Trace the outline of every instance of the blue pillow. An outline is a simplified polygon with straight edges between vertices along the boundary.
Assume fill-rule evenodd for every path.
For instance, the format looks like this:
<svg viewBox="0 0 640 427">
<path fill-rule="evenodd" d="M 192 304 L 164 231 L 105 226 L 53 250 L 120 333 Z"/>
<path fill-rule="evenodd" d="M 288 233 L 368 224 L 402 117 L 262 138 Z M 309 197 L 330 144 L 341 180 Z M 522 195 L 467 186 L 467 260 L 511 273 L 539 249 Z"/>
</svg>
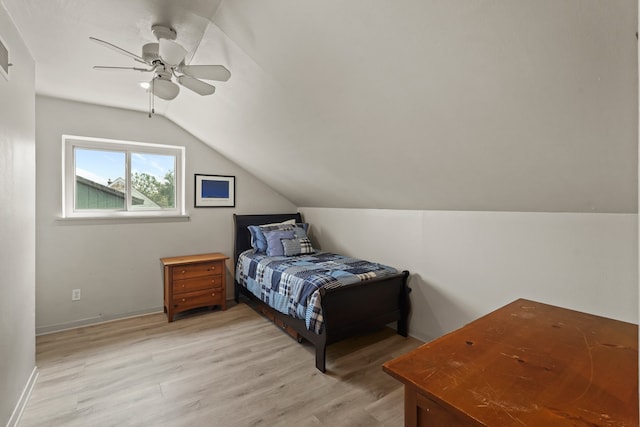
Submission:
<svg viewBox="0 0 640 427">
<path fill-rule="evenodd" d="M 257 226 L 247 226 L 251 234 L 251 243 L 256 253 L 265 253 L 268 248 L 267 242 L 264 233 L 268 231 L 281 230 L 293 230 L 295 233 L 295 238 L 306 238 L 307 236 L 306 231 L 310 225 L 306 223 L 295 223 L 295 220 L 291 220 L 281 223 L 268 224 Z"/>
<path fill-rule="evenodd" d="M 295 226 L 293 229 L 294 234 L 294 238 L 299 239 L 301 239 L 308 238 L 306 230 L 308 229 L 305 226 L 308 224 L 295 224 Z"/>
<path fill-rule="evenodd" d="M 256 253 L 262 253 L 266 252 L 267 248 L 267 242 L 262 230 L 261 227 L 264 227 L 269 230 L 274 229 L 280 229 L 277 227 L 281 227 L 287 225 L 291 228 L 295 223 L 295 219 L 291 219 L 280 223 L 275 223 L 260 225 L 250 225 L 247 227 L 251 235 L 251 245 L 254 249 Z"/>
<path fill-rule="evenodd" d="M 266 252 L 267 246 L 266 238 L 263 233 L 258 226 L 250 225 L 248 228 L 250 232 L 251 236 L 251 243 L 256 252 L 261 253 Z"/>
<path fill-rule="evenodd" d="M 275 230 L 273 231 L 265 231 L 264 234 L 266 238 L 267 244 L 267 248 L 266 252 L 267 256 L 284 256 L 284 249 L 281 239 L 293 239 L 295 235 L 292 230 Z"/>
</svg>

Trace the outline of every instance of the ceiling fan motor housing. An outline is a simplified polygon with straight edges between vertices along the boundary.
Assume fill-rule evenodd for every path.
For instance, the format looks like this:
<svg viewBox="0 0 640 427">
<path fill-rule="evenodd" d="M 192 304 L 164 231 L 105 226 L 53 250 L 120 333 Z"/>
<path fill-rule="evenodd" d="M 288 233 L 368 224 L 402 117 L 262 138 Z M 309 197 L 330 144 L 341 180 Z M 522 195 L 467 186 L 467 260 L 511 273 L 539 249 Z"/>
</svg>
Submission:
<svg viewBox="0 0 640 427">
<path fill-rule="evenodd" d="M 170 72 L 159 70 L 157 70 L 156 73 L 155 78 L 164 80 L 171 81 L 172 74 Z"/>
</svg>

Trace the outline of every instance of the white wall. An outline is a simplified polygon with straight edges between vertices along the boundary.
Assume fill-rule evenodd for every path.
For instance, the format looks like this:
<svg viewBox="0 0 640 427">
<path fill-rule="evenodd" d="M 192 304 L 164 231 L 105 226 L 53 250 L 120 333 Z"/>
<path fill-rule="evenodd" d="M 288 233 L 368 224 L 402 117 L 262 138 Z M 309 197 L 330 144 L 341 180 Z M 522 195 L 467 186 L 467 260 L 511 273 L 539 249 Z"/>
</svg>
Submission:
<svg viewBox="0 0 640 427">
<path fill-rule="evenodd" d="M 255 68 L 283 86 L 273 97 L 262 85 L 256 85 L 251 103 L 242 104 L 236 84 L 247 79 L 229 80 L 228 107 L 220 114 L 234 118 L 221 123 L 189 117 L 191 126 L 207 142 L 233 159 L 243 159 L 248 168 L 299 206 L 389 209 L 499 211 L 635 213 L 637 208 L 638 75 L 637 70 L 637 0 L 535 0 L 523 1 L 327 0 L 319 2 L 282 0 L 223 1 L 213 20 L 221 31 L 257 63 Z M 185 115 L 188 99 L 179 97 L 170 107 L 186 107 L 172 116 Z M 244 153 L 259 144 L 264 155 L 245 158 Z M 288 165 L 274 174 L 272 165 L 279 161 Z M 230 49 L 231 69 L 237 64 L 235 50 Z M 211 135 L 234 135 L 210 141 Z M 206 34 L 205 41 L 217 39 L 217 34 Z"/>
<path fill-rule="evenodd" d="M 638 324 L 638 231 L 636 214 L 533 213 L 503 212 L 417 211 L 311 208 L 301 208 L 304 219 L 311 224 L 311 235 L 321 248 L 388 264 L 411 272 L 410 280 L 412 308 L 410 334 L 423 340 L 431 340 L 518 298 L 526 298 Z"/>
<path fill-rule="evenodd" d="M 162 310 L 162 270 L 159 257 L 212 252 L 221 252 L 233 256 L 233 213 L 288 212 L 297 210 L 290 202 L 245 171 L 229 161 L 171 122 L 160 116 L 149 118 L 143 113 L 38 96 L 36 104 L 37 129 L 36 134 L 37 185 L 36 330 L 40 333 L 130 315 Z M 186 202 L 190 221 L 60 221 L 61 205 L 61 134 L 67 134 L 186 146 Z M 194 173 L 236 175 L 236 208 L 193 208 L 193 193 Z M 73 288 L 81 288 L 82 300 L 74 302 L 70 301 Z M 228 298 L 232 296 L 231 280 L 228 275 Z"/>
<path fill-rule="evenodd" d="M 32 57 L 2 4 L 0 4 L 0 37 L 8 47 L 10 62 L 14 64 L 9 70 L 9 82 L 0 75 L 0 269 L 2 273 L 0 280 L 2 295 L 0 299 L 0 425 L 11 425 L 15 423 L 26 398 L 22 394 L 35 379 L 34 295 L 35 283 L 35 97 L 34 89 L 35 67 Z"/>
</svg>

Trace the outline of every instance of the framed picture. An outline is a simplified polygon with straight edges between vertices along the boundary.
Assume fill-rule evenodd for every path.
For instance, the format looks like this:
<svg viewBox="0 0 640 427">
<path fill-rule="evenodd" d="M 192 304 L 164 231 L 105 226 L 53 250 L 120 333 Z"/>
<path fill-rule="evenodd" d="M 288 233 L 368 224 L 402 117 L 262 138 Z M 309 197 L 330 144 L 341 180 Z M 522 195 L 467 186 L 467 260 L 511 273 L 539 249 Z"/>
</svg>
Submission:
<svg viewBox="0 0 640 427">
<path fill-rule="evenodd" d="M 195 207 L 235 207 L 235 177 L 231 176 L 213 175 L 195 174 Z"/>
</svg>

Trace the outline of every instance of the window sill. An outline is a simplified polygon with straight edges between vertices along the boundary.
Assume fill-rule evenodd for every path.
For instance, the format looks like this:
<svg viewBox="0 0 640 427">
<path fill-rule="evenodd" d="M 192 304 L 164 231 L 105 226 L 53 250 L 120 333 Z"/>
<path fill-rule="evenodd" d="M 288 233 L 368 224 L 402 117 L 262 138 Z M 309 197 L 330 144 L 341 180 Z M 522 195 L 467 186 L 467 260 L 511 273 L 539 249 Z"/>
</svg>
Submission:
<svg viewBox="0 0 640 427">
<path fill-rule="evenodd" d="M 61 217 L 56 218 L 57 222 L 68 224 L 72 224 L 76 223 L 92 225 L 103 224 L 141 223 L 175 222 L 185 222 L 190 221 L 190 217 L 187 213 L 183 215 L 138 215 L 106 216 L 83 216 Z"/>
</svg>

